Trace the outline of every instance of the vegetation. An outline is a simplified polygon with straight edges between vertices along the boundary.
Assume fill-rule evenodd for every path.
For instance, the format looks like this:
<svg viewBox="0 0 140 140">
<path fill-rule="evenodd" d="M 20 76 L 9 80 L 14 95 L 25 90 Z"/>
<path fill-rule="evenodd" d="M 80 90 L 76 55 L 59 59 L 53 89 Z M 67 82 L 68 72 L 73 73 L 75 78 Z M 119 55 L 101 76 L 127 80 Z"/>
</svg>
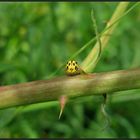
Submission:
<svg viewBox="0 0 140 140">
<path fill-rule="evenodd" d="M 95 40 L 85 47 L 85 48 L 82 52 L 75 55 L 74 59 L 85 68 L 86 64 L 89 64 L 89 55 L 93 47 L 96 43 L 96 37 L 99 42 L 98 35 L 103 32 L 119 3 L 111 3 L 107 2 L 101 3 L 81 3 L 62 3 L 57 2 L 58 3 L 0 3 L 0 75 L 1 77 L 0 82 L 1 86 L 11 85 L 21 83 L 47 79 L 50 79 L 64 75 L 64 65 L 76 52 L 81 51 L 83 46 L 93 39 Z M 121 91 L 116 94 L 109 94 L 107 102 L 106 110 L 109 116 L 109 126 L 102 130 L 105 125 L 105 118 L 102 113 L 101 106 L 103 100 L 103 96 L 89 96 L 79 97 L 68 102 L 59 121 L 58 118 L 60 107 L 57 101 L 46 102 L 23 106 L 4 109 L 0 109 L 0 137 L 17 138 L 26 137 L 30 138 L 51 137 L 130 137 L 140 137 L 139 101 L 140 100 L 139 89 L 133 89 L 135 90 Z M 120 14 L 122 17 L 118 19 L 117 23 L 109 36 L 109 41 L 106 45 L 105 42 L 101 42 L 103 47 L 105 47 L 94 71 L 90 64 L 87 71 L 94 72 L 106 72 L 125 69 L 135 68 L 139 67 L 140 52 L 139 45 L 139 26 L 140 18 L 139 9 L 139 3 L 125 14 Z M 98 32 L 93 27 L 93 21 L 91 17 L 91 10 L 94 9 Z M 135 2 L 131 3 L 122 10 L 128 9 L 135 5 Z M 128 79 L 128 83 L 135 87 L 137 83 Z"/>
</svg>

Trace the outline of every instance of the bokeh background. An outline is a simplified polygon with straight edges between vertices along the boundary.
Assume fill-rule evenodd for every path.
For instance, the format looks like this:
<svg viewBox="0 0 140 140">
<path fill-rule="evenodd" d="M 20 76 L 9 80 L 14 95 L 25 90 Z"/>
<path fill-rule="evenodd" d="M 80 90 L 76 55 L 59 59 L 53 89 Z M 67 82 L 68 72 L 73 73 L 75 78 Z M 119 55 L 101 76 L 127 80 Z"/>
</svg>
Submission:
<svg viewBox="0 0 140 140">
<path fill-rule="evenodd" d="M 72 3 L 66 2 L 27 3 L 0 3 L 0 85 L 8 85 L 32 81 L 37 80 L 46 79 L 77 51 L 90 40 L 95 36 L 93 25 L 91 18 L 91 9 L 94 8 L 98 28 L 100 33 L 103 30 L 118 4 L 118 2 L 89 2 L 87 3 L 77 2 Z M 109 96 L 106 110 L 109 116 L 110 120 L 109 126 L 102 130 L 105 125 L 105 119 L 101 111 L 101 104 L 103 101 L 103 97 L 80 97 L 68 103 L 60 120 L 58 118 L 60 108 L 58 102 L 42 103 L 27 106 L 23 108 L 17 107 L 0 110 L 0 137 L 11 138 L 37 138 L 44 137 L 48 138 L 55 137 L 107 137 L 130 137 L 140 137 L 140 90 L 132 90 L 128 91 L 124 91 L 114 95 Z M 94 71 L 95 72 L 101 72 L 132 68 L 140 66 L 140 4 L 129 13 L 124 17 L 123 17 L 113 34 L 101 58 Z M 75 58 L 80 64 L 88 54 L 93 46 L 87 48 Z M 54 76 L 64 75 L 63 69 Z M 129 7 L 133 5 L 135 3 L 130 3 Z"/>
</svg>

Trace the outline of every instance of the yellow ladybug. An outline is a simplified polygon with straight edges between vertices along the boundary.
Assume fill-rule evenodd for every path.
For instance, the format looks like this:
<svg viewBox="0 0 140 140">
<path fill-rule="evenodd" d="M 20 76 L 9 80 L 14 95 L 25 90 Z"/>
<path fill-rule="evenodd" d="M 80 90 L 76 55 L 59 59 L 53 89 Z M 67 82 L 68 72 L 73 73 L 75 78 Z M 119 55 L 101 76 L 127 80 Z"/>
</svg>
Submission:
<svg viewBox="0 0 140 140">
<path fill-rule="evenodd" d="M 72 60 L 71 60 L 67 62 L 66 69 L 66 74 L 69 76 L 73 76 L 81 74 L 85 74 L 85 73 L 80 67 L 76 61 Z"/>
</svg>

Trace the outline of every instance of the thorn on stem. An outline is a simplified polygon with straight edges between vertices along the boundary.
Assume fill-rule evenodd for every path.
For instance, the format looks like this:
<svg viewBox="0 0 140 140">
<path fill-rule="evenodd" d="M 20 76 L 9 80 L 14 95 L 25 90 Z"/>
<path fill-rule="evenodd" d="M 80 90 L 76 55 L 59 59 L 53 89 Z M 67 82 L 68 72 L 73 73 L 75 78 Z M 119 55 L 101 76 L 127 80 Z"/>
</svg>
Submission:
<svg viewBox="0 0 140 140">
<path fill-rule="evenodd" d="M 105 93 L 103 94 L 104 100 L 104 104 L 106 104 L 107 100 L 107 94 Z"/>
<path fill-rule="evenodd" d="M 67 97 L 65 96 L 61 96 L 59 100 L 60 104 L 60 109 L 59 118 L 59 120 L 63 112 L 65 105 L 67 101 Z"/>
</svg>

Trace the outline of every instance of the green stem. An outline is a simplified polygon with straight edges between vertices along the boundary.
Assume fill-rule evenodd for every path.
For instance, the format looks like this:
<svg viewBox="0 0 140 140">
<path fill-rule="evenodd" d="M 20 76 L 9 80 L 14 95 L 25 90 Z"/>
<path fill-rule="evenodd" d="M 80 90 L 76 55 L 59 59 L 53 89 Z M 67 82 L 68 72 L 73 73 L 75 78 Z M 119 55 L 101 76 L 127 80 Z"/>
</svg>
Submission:
<svg viewBox="0 0 140 140">
<path fill-rule="evenodd" d="M 110 72 L 82 75 L 71 77 L 61 77 L 50 80 L 43 80 L 30 82 L 14 85 L 0 87 L 0 109 L 5 108 L 17 106 L 30 104 L 35 103 L 50 101 L 56 101 L 61 95 L 65 95 L 69 97 L 69 98 L 73 98 L 81 96 L 96 95 L 100 95 L 104 93 L 108 93 L 108 94 L 113 92 L 140 88 L 140 68 L 136 68 L 138 69 L 124 70 Z"/>
<path fill-rule="evenodd" d="M 116 22 L 124 13 L 129 3 L 130 2 L 120 2 L 120 3 L 114 13 L 110 20 L 108 22 L 107 26 L 106 26 L 105 31 L 101 36 L 100 38 L 102 46 L 102 50 L 105 50 L 103 49 L 107 46 L 107 42 L 108 44 L 110 37 L 111 39 L 111 35 L 119 22 Z M 100 47 L 99 46 L 98 40 L 97 42 L 89 54 L 85 59 L 82 64 L 82 67 L 85 71 L 90 72 L 92 71 L 96 64 L 94 63 L 97 57 L 99 50 Z M 108 30 L 106 30 L 107 29 L 108 27 Z"/>
</svg>

